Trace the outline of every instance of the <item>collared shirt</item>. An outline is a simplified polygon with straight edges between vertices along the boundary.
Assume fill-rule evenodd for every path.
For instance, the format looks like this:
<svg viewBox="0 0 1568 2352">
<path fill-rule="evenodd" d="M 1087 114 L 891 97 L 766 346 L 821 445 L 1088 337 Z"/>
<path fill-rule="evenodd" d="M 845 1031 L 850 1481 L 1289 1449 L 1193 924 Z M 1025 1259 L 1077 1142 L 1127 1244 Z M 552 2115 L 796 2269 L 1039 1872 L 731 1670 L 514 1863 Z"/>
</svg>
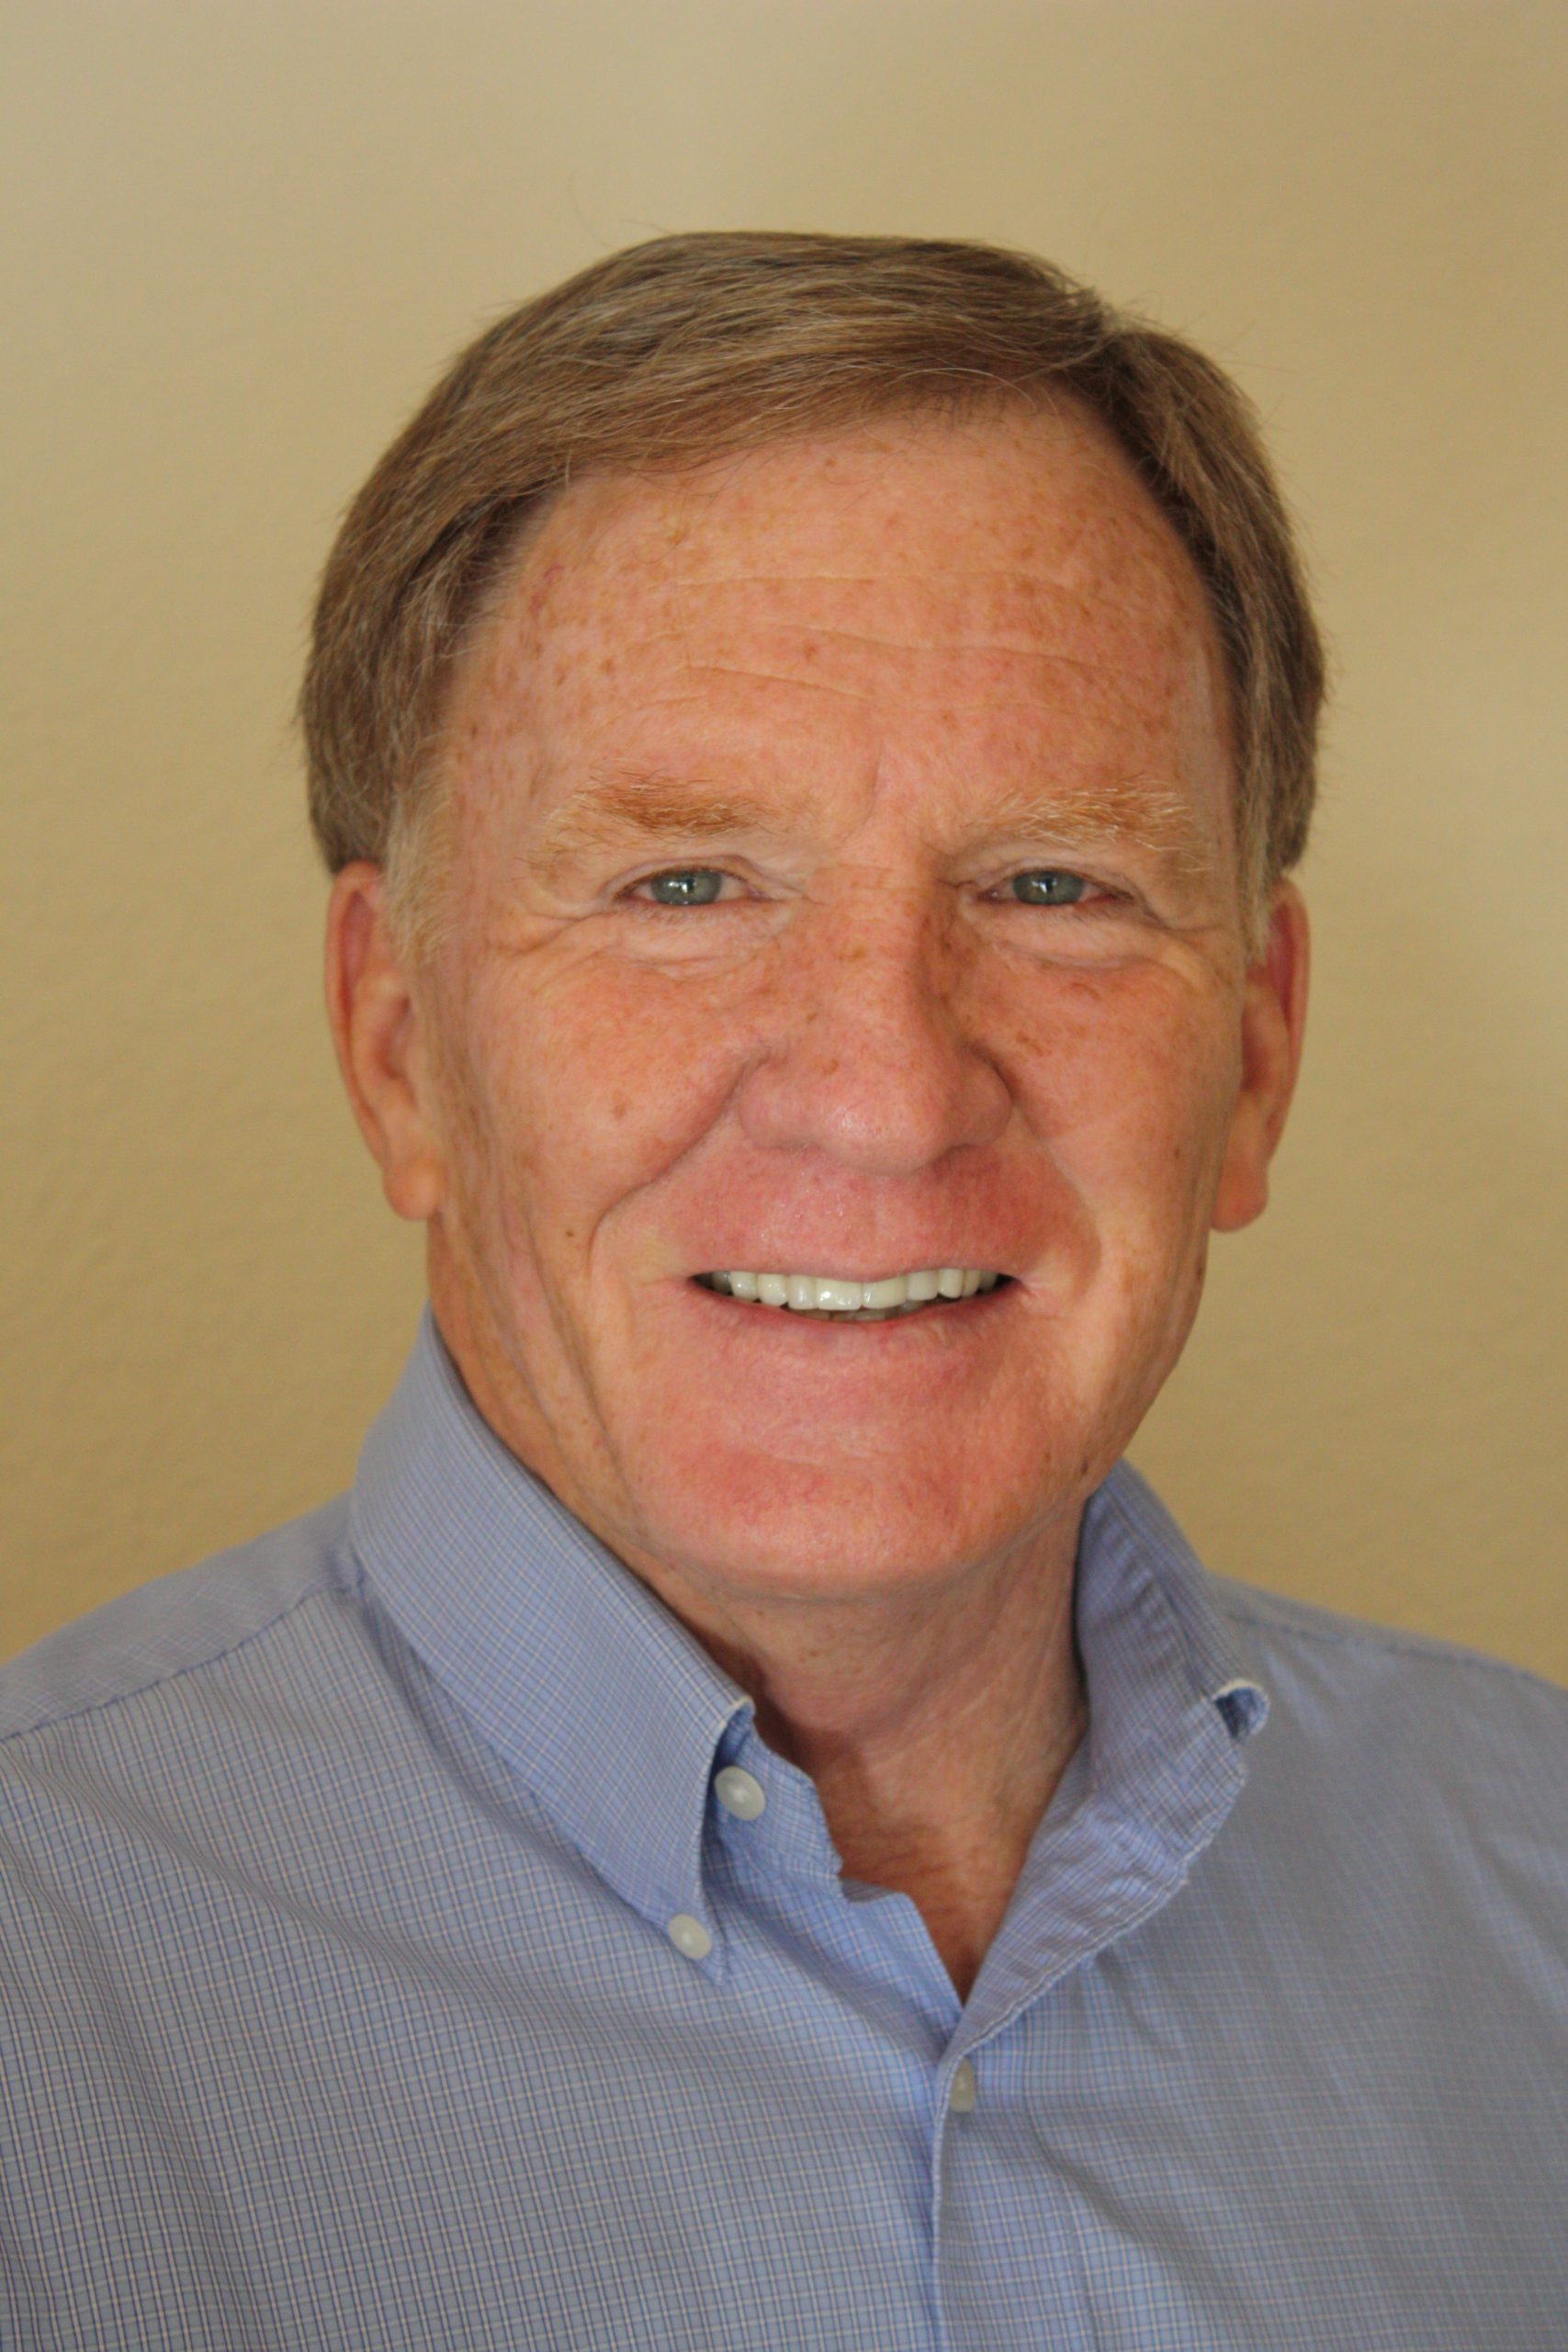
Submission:
<svg viewBox="0 0 1568 2352">
<path fill-rule="evenodd" d="M 909 1899 L 843 1880 L 812 1782 L 759 1740 L 750 1702 L 670 1614 L 519 1466 L 478 1418 L 427 1320 L 402 1385 L 368 1441 L 352 1498 L 72 1626 L 0 1674 L 0 2340 L 8 2347 L 632 2352 L 1549 2352 L 1568 2338 L 1568 1694 L 1504 1665 L 1306 1608 L 1204 1574 L 1147 1489 L 1122 1466 L 1088 1506 L 1075 1595 L 1090 1719 L 968 2000 L 961 2003 Z"/>
</svg>

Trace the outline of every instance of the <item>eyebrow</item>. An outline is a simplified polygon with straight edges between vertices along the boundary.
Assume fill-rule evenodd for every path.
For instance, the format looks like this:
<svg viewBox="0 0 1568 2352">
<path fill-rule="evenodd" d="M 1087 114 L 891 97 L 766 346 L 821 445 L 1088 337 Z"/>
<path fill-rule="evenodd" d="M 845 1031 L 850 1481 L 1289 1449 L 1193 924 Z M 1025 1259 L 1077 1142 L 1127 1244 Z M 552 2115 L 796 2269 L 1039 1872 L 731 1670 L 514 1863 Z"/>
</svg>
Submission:
<svg viewBox="0 0 1568 2352">
<path fill-rule="evenodd" d="M 1137 851 L 1148 854 L 1183 881 L 1200 880 L 1213 870 L 1220 845 L 1184 794 L 1147 777 L 1132 775 L 1107 779 L 1073 779 L 1045 787 L 1027 784 L 1005 790 L 987 811 L 982 831 L 986 838 L 1065 842 Z"/>
<path fill-rule="evenodd" d="M 671 773 L 618 771 L 597 774 L 547 819 L 528 860 L 546 879 L 553 879 L 580 856 L 607 847 L 616 847 L 630 834 L 649 842 L 670 839 L 704 840 L 777 831 L 781 814 L 778 806 Z"/>
<path fill-rule="evenodd" d="M 1184 883 L 1201 879 L 1213 870 L 1217 847 L 1184 795 L 1136 775 L 1106 780 L 1077 779 L 1048 786 L 1021 784 L 1001 792 L 969 832 L 968 842 L 1010 841 L 1138 851 L 1152 857 Z M 579 857 L 622 845 L 628 835 L 650 843 L 667 840 L 709 841 L 750 834 L 776 834 L 795 812 L 741 791 L 665 771 L 601 770 L 549 815 L 530 854 L 528 862 L 546 880 L 554 880 Z"/>
</svg>

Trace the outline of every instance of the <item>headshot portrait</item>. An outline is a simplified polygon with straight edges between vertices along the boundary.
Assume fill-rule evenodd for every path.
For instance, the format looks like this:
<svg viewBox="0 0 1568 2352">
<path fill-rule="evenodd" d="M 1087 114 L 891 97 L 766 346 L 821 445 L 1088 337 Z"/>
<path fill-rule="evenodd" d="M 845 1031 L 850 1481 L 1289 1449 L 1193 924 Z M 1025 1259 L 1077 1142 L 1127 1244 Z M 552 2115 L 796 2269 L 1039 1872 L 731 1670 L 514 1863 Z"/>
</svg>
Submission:
<svg viewBox="0 0 1568 2352">
<path fill-rule="evenodd" d="M 832 2352 L 1547 2352 L 1568 2334 L 1568 1615 L 1562 1587 L 1563 1241 L 1561 359 L 1567 30 L 1540 8 L 694 6 L 210 13 L 158 4 L 24 15 L 17 211 L 17 434 L 7 1520 L 0 1577 L 0 2337 L 29 2352 L 130 2346 Z"/>
</svg>

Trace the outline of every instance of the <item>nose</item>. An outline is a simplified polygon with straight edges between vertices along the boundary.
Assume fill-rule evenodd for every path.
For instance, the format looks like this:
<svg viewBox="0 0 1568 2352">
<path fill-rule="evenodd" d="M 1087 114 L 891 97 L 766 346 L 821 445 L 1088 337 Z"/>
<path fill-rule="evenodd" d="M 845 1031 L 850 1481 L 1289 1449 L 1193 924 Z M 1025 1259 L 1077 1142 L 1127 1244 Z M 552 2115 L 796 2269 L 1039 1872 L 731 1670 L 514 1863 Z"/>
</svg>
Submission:
<svg viewBox="0 0 1568 2352">
<path fill-rule="evenodd" d="M 883 892 L 873 905 L 839 899 L 814 909 L 798 922 L 781 965 L 768 1046 L 749 1072 L 737 1105 L 744 1133 L 757 1146 L 779 1149 L 814 1148 L 867 1175 L 908 1175 L 928 1169 L 954 1148 L 988 1145 L 1002 1132 L 1011 1110 L 1008 1082 L 965 1027 L 965 954 L 942 910 L 916 899 L 896 901 Z"/>
</svg>

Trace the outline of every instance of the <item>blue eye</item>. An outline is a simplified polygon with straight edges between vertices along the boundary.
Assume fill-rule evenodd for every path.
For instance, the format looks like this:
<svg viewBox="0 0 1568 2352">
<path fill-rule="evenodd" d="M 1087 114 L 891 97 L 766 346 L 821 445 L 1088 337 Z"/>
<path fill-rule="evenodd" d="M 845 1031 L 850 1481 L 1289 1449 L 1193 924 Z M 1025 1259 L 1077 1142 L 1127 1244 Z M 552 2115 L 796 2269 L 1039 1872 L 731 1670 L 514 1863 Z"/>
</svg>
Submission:
<svg viewBox="0 0 1568 2352">
<path fill-rule="evenodd" d="M 647 878 L 641 888 L 654 903 L 663 907 L 677 908 L 709 905 L 718 899 L 726 876 L 717 869 L 697 868 L 694 869 L 673 869 Z"/>
<path fill-rule="evenodd" d="M 1033 869 L 1011 876 L 1010 888 L 1016 901 L 1026 905 L 1043 906 L 1072 904 L 1080 901 L 1089 887 L 1084 877 L 1060 869 Z"/>
</svg>

